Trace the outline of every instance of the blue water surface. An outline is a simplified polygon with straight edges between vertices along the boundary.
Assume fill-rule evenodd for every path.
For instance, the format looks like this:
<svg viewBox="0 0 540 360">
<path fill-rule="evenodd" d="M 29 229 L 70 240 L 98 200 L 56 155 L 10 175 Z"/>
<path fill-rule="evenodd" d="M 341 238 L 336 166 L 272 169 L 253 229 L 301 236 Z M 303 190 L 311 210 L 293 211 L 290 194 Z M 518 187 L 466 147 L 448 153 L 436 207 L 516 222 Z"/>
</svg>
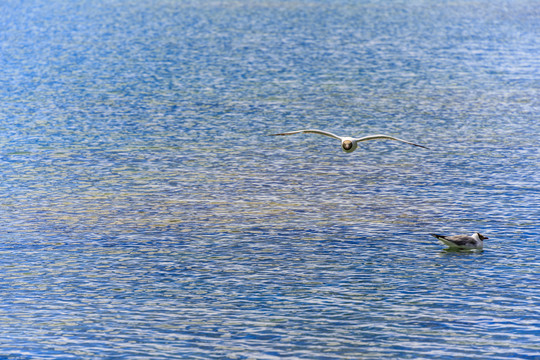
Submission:
<svg viewBox="0 0 540 360">
<path fill-rule="evenodd" d="M 0 358 L 259 359 L 540 359 L 540 33 L 540 8 L 535 0 L 426 1 L 274 0 L 98 0 L 5 0 L 0 6 Z M 427 150 L 392 141 L 363 141 L 355 153 L 343 154 L 336 139 L 309 134 L 270 138 L 270 133 L 315 127 L 342 135 L 390 134 L 431 148 Z M 482 252 L 449 252 L 428 233 L 469 234 L 477 231 L 489 237 Z"/>
</svg>

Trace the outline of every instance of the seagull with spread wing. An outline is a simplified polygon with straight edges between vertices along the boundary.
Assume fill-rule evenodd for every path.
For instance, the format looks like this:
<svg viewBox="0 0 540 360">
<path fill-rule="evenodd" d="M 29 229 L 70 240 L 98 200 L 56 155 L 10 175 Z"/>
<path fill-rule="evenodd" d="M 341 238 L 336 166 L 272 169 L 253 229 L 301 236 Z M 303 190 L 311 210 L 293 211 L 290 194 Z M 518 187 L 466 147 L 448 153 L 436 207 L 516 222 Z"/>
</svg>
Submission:
<svg viewBox="0 0 540 360">
<path fill-rule="evenodd" d="M 332 133 L 325 131 L 313 129 L 307 129 L 303 130 L 300 130 L 288 132 L 283 133 L 271 134 L 271 136 L 278 136 L 291 135 L 300 133 L 304 133 L 317 134 L 327 136 L 341 141 L 341 145 L 343 152 L 350 153 L 356 150 L 358 146 L 358 142 L 380 139 L 384 139 L 397 141 L 423 148 L 427 148 L 427 147 L 420 145 L 404 140 L 391 136 L 379 134 L 375 135 L 371 135 L 359 138 L 348 137 L 344 137 L 336 135 Z"/>
</svg>

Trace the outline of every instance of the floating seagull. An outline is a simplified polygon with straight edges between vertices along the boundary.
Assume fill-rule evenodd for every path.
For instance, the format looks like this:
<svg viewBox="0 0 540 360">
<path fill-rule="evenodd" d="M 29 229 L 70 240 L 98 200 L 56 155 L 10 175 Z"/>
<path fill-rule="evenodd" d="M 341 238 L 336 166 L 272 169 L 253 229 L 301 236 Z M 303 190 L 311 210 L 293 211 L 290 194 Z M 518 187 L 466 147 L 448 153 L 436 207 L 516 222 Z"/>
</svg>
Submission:
<svg viewBox="0 0 540 360">
<path fill-rule="evenodd" d="M 391 136 L 378 134 L 379 135 L 373 135 L 367 136 L 360 138 L 344 137 L 338 136 L 329 132 L 313 129 L 308 129 L 304 130 L 300 130 L 282 133 L 275 134 L 271 134 L 271 136 L 278 136 L 291 135 L 301 133 L 310 133 L 323 135 L 337 139 L 341 141 L 341 146 L 344 152 L 350 153 L 357 149 L 358 146 L 357 143 L 363 141 L 379 139 L 386 139 L 398 141 L 427 149 L 427 147 L 397 138 Z"/>
<path fill-rule="evenodd" d="M 483 249 L 483 240 L 488 239 L 488 238 L 477 232 L 470 236 L 466 235 L 462 235 L 446 236 L 434 234 L 430 234 L 448 246 L 452 249 L 462 250 L 475 249 Z"/>
</svg>

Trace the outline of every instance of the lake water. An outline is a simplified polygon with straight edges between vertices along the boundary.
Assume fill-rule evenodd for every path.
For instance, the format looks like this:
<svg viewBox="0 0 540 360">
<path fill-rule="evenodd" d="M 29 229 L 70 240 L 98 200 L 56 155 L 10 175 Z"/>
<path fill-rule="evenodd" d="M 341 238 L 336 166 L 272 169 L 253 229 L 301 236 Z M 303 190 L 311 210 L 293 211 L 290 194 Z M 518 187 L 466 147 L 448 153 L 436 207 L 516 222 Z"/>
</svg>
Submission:
<svg viewBox="0 0 540 360">
<path fill-rule="evenodd" d="M 29 359 L 165 358 L 198 359 L 540 359 L 540 8 L 536 0 L 496 1 L 207 0 L 130 1 L 6 0 L 0 3 L 0 358 Z M 355 136 L 384 133 L 426 145 L 429 150 L 391 141 L 363 141 L 355 153 L 343 154 L 336 139 L 308 134 L 272 138 L 268 134 L 304 128 L 314 128 Z M 489 237 L 482 252 L 449 252 L 429 233 L 468 234 L 478 231 Z"/>
</svg>

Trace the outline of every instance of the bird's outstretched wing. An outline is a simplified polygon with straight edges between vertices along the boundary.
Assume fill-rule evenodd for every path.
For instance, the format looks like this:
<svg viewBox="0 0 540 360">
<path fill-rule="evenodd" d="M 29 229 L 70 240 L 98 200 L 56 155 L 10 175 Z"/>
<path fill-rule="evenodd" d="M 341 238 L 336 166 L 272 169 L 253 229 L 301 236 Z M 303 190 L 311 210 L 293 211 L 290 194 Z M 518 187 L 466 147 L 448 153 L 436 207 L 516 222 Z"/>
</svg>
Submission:
<svg viewBox="0 0 540 360">
<path fill-rule="evenodd" d="M 301 133 L 309 133 L 318 134 L 334 138 L 340 140 L 342 138 L 332 133 L 320 130 L 312 129 L 306 129 L 304 130 L 300 130 L 282 133 L 272 134 L 269 135 L 272 136 L 278 136 L 291 135 Z"/>
<path fill-rule="evenodd" d="M 404 140 L 394 137 L 386 135 L 379 134 L 377 135 L 372 135 L 354 139 L 354 141 L 360 142 L 363 141 L 373 140 L 380 139 L 385 139 L 398 141 L 412 145 L 428 149 L 426 146 L 421 145 L 417 144 Z"/>
</svg>

